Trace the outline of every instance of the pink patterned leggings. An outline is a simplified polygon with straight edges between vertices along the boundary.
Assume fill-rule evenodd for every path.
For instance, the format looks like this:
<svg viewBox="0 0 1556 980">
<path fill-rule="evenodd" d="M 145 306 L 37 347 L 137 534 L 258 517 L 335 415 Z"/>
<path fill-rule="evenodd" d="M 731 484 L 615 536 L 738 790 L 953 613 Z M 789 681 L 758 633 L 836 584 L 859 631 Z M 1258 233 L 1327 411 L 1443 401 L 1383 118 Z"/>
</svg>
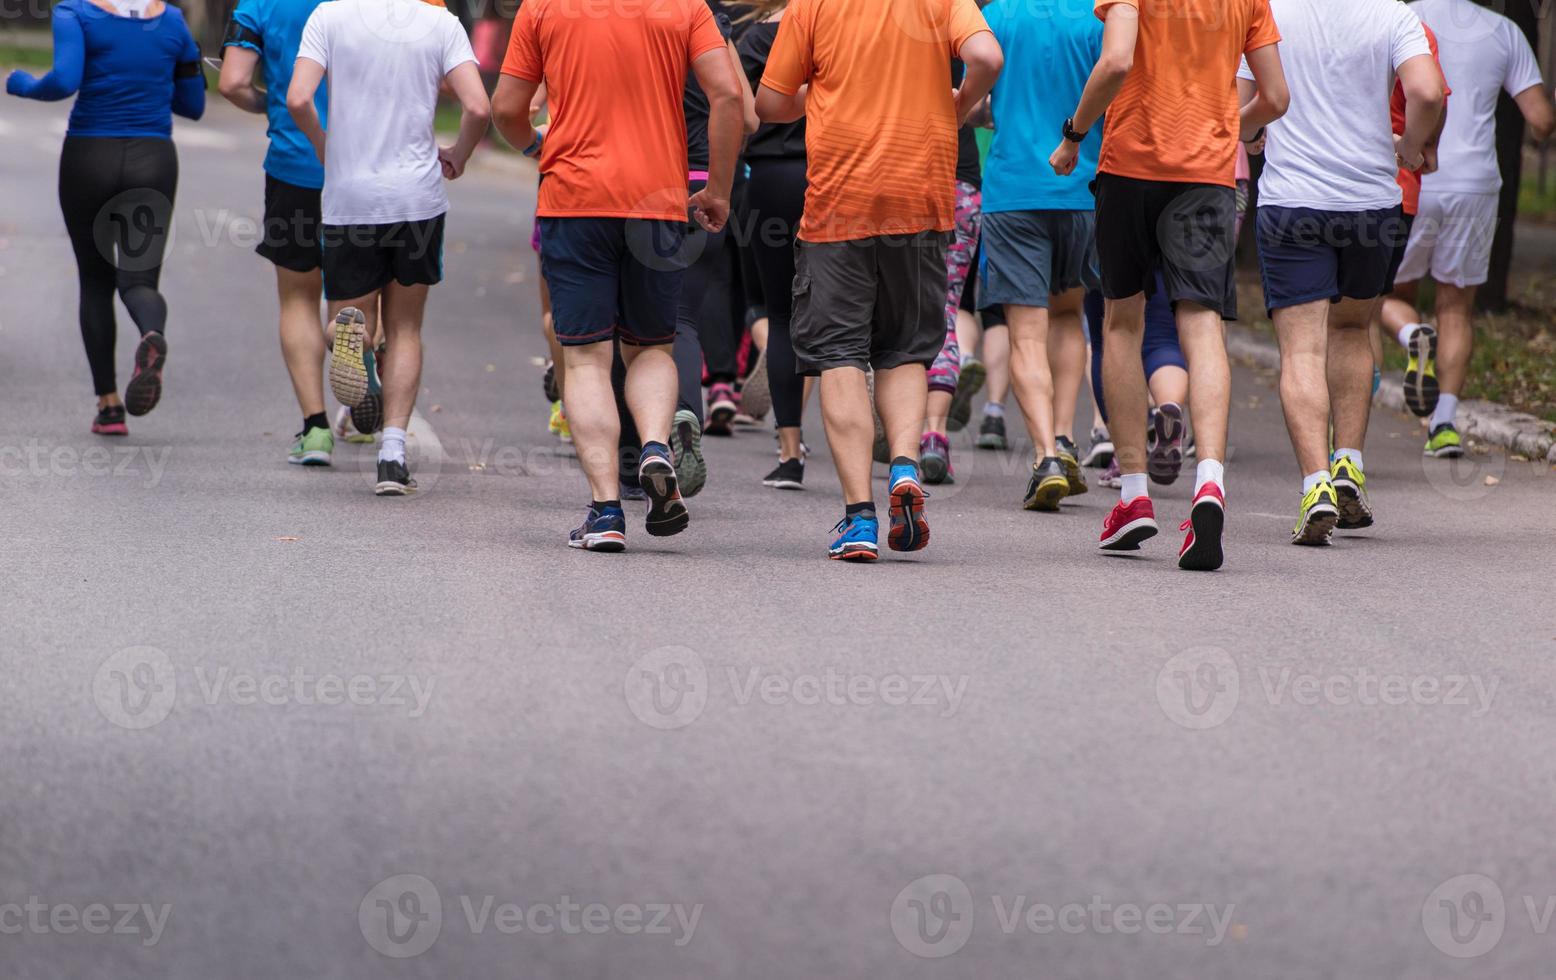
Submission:
<svg viewBox="0 0 1556 980">
<path fill-rule="evenodd" d="M 976 274 L 971 268 L 976 250 L 981 223 L 981 191 L 970 184 L 958 181 L 956 187 L 956 222 L 954 239 L 947 251 L 947 290 L 945 310 L 946 335 L 942 350 L 928 372 L 928 390 L 954 393 L 960 376 L 961 358 L 956 332 L 957 316 L 964 286 L 969 275 Z"/>
</svg>

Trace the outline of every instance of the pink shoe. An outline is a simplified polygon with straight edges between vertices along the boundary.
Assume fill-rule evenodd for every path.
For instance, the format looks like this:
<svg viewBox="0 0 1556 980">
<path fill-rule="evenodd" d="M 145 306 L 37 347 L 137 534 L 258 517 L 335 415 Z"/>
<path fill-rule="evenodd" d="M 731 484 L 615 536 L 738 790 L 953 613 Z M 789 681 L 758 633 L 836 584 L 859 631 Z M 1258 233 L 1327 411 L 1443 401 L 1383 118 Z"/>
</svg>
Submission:
<svg viewBox="0 0 1556 980">
<path fill-rule="evenodd" d="M 1179 528 L 1188 532 L 1180 550 L 1179 567 L 1186 570 L 1212 571 L 1221 567 L 1224 559 L 1221 540 L 1225 521 L 1225 505 L 1223 492 L 1218 484 L 1208 481 L 1195 495 L 1189 518 Z"/>
</svg>

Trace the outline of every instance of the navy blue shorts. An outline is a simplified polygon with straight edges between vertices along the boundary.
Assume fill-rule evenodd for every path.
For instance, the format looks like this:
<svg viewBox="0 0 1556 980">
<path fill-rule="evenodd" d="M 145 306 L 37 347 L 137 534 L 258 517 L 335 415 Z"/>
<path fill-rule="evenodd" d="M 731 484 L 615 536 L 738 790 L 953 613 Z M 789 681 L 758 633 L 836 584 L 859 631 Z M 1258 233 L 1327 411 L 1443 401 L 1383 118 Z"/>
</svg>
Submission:
<svg viewBox="0 0 1556 980">
<path fill-rule="evenodd" d="M 1261 205 L 1257 219 L 1257 239 L 1267 308 L 1272 311 L 1324 300 L 1338 302 L 1342 299 L 1371 300 L 1387 292 L 1391 266 L 1402 240 L 1408 240 L 1409 230 L 1400 207 L 1360 212 L 1337 212 Z"/>
<path fill-rule="evenodd" d="M 682 278 L 701 240 L 685 221 L 594 217 L 540 217 L 541 271 L 550 293 L 555 334 L 562 346 L 580 346 L 613 340 L 637 346 L 669 345 L 674 341 Z"/>
</svg>

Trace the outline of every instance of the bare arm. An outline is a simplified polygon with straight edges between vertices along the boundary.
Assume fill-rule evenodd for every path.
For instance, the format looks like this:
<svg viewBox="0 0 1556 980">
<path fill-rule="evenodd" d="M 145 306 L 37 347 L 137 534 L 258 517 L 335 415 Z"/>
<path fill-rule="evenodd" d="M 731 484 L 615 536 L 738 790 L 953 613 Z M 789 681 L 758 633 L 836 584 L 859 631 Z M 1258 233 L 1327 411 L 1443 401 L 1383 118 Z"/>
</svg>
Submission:
<svg viewBox="0 0 1556 980">
<path fill-rule="evenodd" d="M 1556 109 L 1553 109 L 1551 96 L 1541 84 L 1529 88 L 1515 96 L 1515 102 L 1523 115 L 1526 123 L 1530 140 L 1536 144 L 1542 144 L 1549 140 L 1556 128 Z"/>
<path fill-rule="evenodd" d="M 532 111 L 541 83 L 504 74 L 499 79 L 491 101 L 492 118 L 499 133 L 514 147 L 523 152 L 535 146 L 534 155 L 538 155 L 538 148 L 535 144 L 537 134 L 532 122 L 533 115 Z"/>
<path fill-rule="evenodd" d="M 784 123 L 793 122 L 804 117 L 808 85 L 801 86 L 795 93 L 787 95 L 762 84 L 755 94 L 755 111 L 761 121 L 771 123 Z"/>
<path fill-rule="evenodd" d="M 1077 133 L 1086 133 L 1099 121 L 1118 94 L 1132 69 L 1139 28 L 1138 11 L 1131 5 L 1120 3 L 1108 9 L 1105 22 L 1101 54 L 1089 77 L 1072 119 L 1072 126 Z M 1080 144 L 1062 137 L 1060 143 L 1051 155 L 1050 164 L 1058 175 L 1067 176 L 1074 171 L 1079 154 Z"/>
<path fill-rule="evenodd" d="M 956 94 L 956 106 L 958 125 L 965 124 L 974 111 L 990 93 L 1003 67 L 1003 51 L 991 31 L 981 31 L 967 38 L 962 44 L 958 54 L 965 67 L 963 82 Z"/>
<path fill-rule="evenodd" d="M 1401 167 L 1410 170 L 1419 170 L 1425 162 L 1425 152 L 1441 121 L 1445 99 L 1441 74 L 1430 55 L 1421 55 L 1409 59 L 1399 66 L 1398 76 L 1406 98 L 1406 120 L 1405 133 L 1396 139 L 1396 149 Z"/>
<path fill-rule="evenodd" d="M 709 176 L 705 187 L 692 196 L 690 203 L 700 224 L 712 233 L 721 230 L 728 218 L 734 170 L 743 139 L 741 87 L 736 77 L 740 74 L 731 60 L 727 47 L 704 52 L 692 62 L 692 69 L 709 103 L 708 137 L 709 141 Z"/>
<path fill-rule="evenodd" d="M 321 162 L 325 160 L 325 132 L 314 102 L 316 92 L 325 75 L 324 65 L 305 57 L 299 57 L 296 61 L 293 74 L 286 98 L 288 110 L 299 129 L 309 140 Z"/>
<path fill-rule="evenodd" d="M 491 109 L 477 65 L 474 61 L 464 61 L 448 73 L 444 80 L 460 103 L 462 112 L 458 136 L 453 147 L 440 147 L 439 155 L 445 177 L 451 180 L 461 176 L 471 155 L 489 130 L 491 118 Z"/>
<path fill-rule="evenodd" d="M 743 116 L 744 132 L 748 136 L 756 132 L 761 123 L 755 108 L 755 98 L 748 79 L 742 69 L 740 59 L 734 43 L 730 40 L 728 47 L 733 69 L 735 72 L 740 91 Z"/>
<path fill-rule="evenodd" d="M 1270 44 L 1246 53 L 1249 68 L 1256 78 L 1252 83 L 1240 79 L 1239 92 L 1245 92 L 1244 85 L 1251 87 L 1253 97 L 1244 99 L 1240 114 L 1241 140 L 1248 141 L 1262 129 L 1283 116 L 1289 107 L 1290 95 L 1279 53 L 1277 44 Z"/>
<path fill-rule="evenodd" d="M 251 48 L 235 45 L 224 47 L 222 64 L 218 85 L 219 93 L 231 103 L 246 112 L 263 114 L 266 110 L 266 97 L 253 84 L 254 72 L 259 60 L 259 53 Z"/>
</svg>

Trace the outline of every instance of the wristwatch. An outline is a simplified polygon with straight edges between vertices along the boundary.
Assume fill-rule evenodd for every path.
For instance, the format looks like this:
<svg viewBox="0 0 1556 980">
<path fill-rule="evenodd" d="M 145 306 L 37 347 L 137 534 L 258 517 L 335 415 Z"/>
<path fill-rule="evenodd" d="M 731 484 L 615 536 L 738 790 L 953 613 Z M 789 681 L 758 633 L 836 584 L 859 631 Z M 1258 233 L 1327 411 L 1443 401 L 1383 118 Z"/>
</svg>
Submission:
<svg viewBox="0 0 1556 980">
<path fill-rule="evenodd" d="M 537 129 L 533 142 L 523 152 L 524 156 L 533 158 L 538 157 L 540 151 L 543 144 L 543 136 Z"/>
<path fill-rule="evenodd" d="M 1253 136 L 1246 140 L 1241 141 L 1248 144 L 1259 142 L 1258 141 L 1265 135 L 1267 127 L 1261 127 Z"/>
<path fill-rule="evenodd" d="M 1063 136 L 1065 140 L 1075 143 L 1080 143 L 1085 140 L 1089 132 L 1077 132 L 1073 126 L 1073 117 L 1065 119 L 1063 127 Z"/>
</svg>

